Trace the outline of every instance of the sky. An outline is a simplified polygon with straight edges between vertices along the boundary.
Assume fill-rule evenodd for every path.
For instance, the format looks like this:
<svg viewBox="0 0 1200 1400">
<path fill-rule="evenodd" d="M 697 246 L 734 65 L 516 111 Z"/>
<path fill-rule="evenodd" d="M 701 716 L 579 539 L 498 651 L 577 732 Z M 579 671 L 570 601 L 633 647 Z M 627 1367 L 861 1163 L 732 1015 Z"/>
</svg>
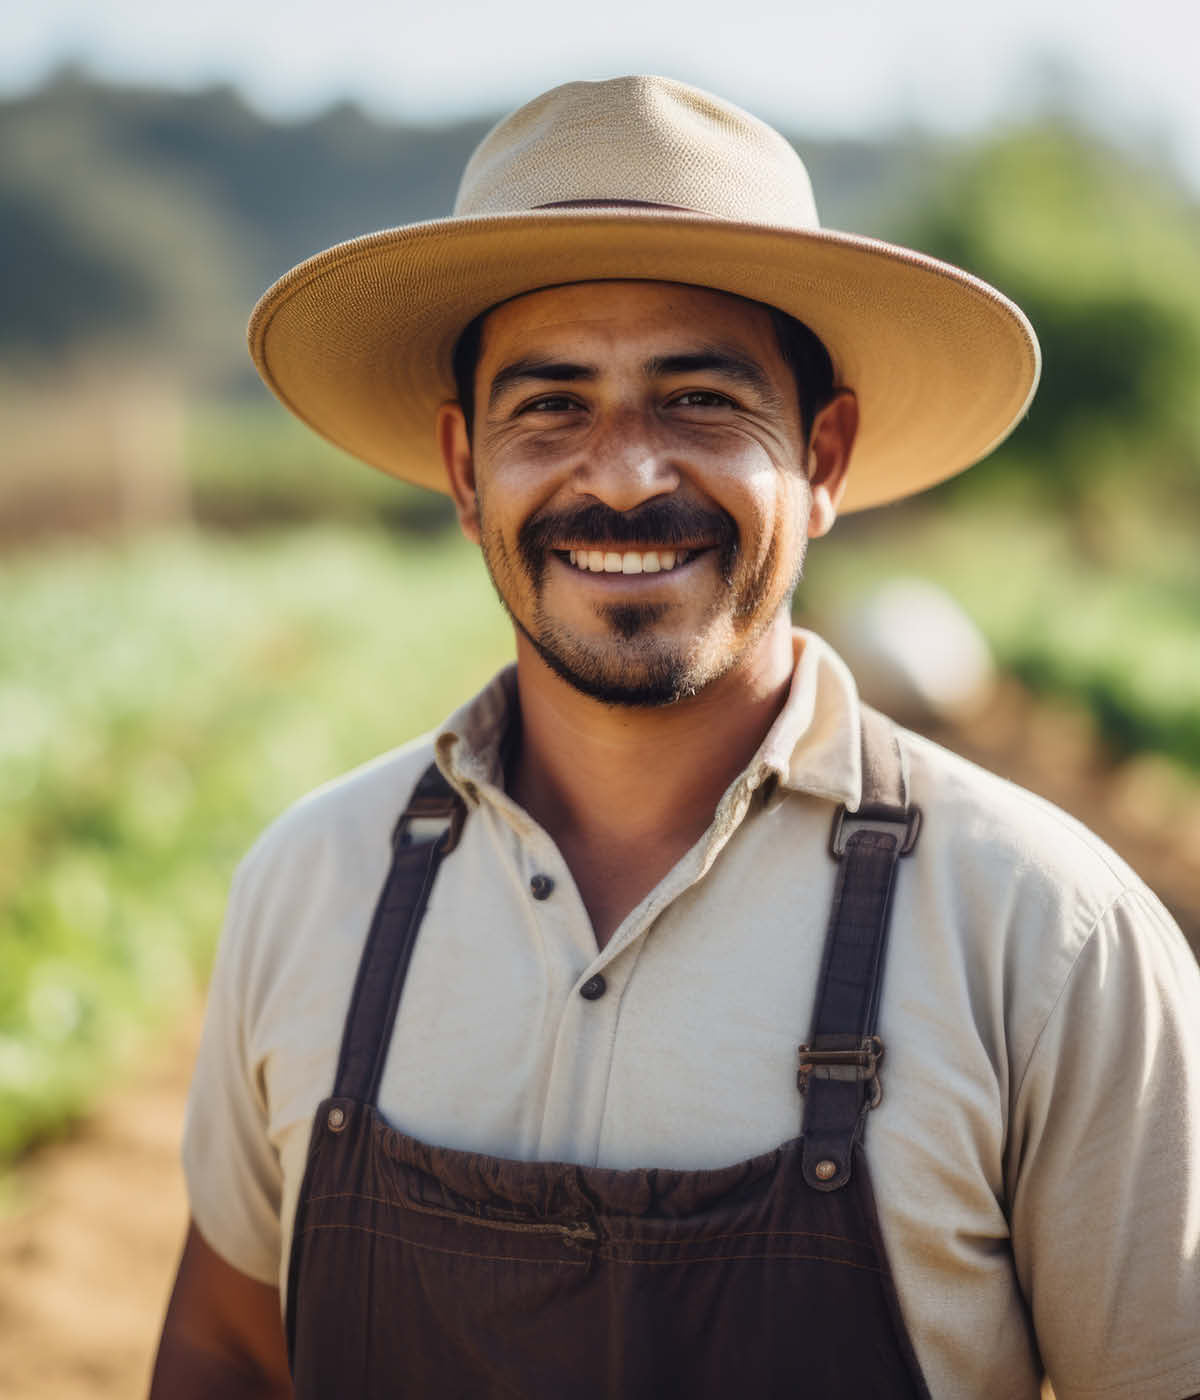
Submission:
<svg viewBox="0 0 1200 1400">
<path fill-rule="evenodd" d="M 1101 130 L 1171 161 L 1200 193 L 1200 0 L 1006 0 L 1001 4 L 954 0 L 691 0 L 491 0 L 395 0 L 391 5 L 374 0 L 211 0 L 178 6 L 158 0 L 39 0 L 39 4 L 9 5 L 0 23 L 0 93 L 27 90 L 63 61 L 76 61 L 109 78 L 187 87 L 232 80 L 259 109 L 276 116 L 305 116 L 334 101 L 351 97 L 379 115 L 432 120 L 511 108 L 557 82 L 639 71 L 663 73 L 708 88 L 793 131 L 866 136 L 903 122 L 963 136 L 1051 101 L 1086 107 Z"/>
</svg>

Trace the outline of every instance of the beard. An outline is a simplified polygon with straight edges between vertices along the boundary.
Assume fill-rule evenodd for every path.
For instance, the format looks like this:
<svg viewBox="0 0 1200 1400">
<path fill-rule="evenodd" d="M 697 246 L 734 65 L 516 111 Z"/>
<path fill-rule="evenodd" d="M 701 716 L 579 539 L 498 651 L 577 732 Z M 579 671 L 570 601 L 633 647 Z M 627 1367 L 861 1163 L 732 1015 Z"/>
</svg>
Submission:
<svg viewBox="0 0 1200 1400">
<path fill-rule="evenodd" d="M 744 650 L 763 635 L 780 610 L 767 607 L 778 558 L 778 541 L 772 538 L 762 563 L 739 581 L 736 570 L 741 557 L 737 527 L 729 513 L 684 502 L 652 500 L 630 512 L 617 512 L 597 501 L 570 511 L 537 512 L 518 531 L 516 560 L 484 526 L 484 557 L 502 606 L 548 667 L 579 692 L 610 706 L 662 707 L 692 696 L 731 670 Z M 700 539 L 711 542 L 719 577 L 733 595 L 715 598 L 709 615 L 700 620 L 695 640 L 686 646 L 664 640 L 654 627 L 669 611 L 669 604 L 616 602 L 596 608 L 608 635 L 598 640 L 583 637 L 546 613 L 544 585 L 554 542 L 572 538 L 615 549 L 651 541 L 662 548 L 681 547 Z M 713 657 L 703 646 L 704 625 L 725 610 L 737 624 L 759 619 L 741 643 Z M 528 625 L 516 615 L 501 581 L 519 570 L 532 591 L 533 607 Z M 782 606 L 788 606 L 801 574 L 804 553 L 801 547 Z"/>
</svg>

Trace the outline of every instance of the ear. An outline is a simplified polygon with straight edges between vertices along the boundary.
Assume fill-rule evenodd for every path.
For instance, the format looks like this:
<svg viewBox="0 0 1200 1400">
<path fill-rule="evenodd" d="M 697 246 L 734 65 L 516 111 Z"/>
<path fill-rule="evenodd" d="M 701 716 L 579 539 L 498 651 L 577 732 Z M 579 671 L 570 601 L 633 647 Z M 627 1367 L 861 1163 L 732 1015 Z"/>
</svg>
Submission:
<svg viewBox="0 0 1200 1400">
<path fill-rule="evenodd" d="M 812 500 L 808 529 L 809 538 L 816 538 L 827 534 L 834 524 L 845 488 L 852 450 L 857 431 L 859 418 L 857 401 L 852 391 L 843 389 L 817 414 L 810 437 L 808 471 Z"/>
<path fill-rule="evenodd" d="M 456 401 L 449 401 L 439 405 L 436 428 L 439 446 L 462 532 L 467 538 L 475 543 L 480 542 L 480 530 L 473 457 L 469 435 L 462 409 Z"/>
</svg>

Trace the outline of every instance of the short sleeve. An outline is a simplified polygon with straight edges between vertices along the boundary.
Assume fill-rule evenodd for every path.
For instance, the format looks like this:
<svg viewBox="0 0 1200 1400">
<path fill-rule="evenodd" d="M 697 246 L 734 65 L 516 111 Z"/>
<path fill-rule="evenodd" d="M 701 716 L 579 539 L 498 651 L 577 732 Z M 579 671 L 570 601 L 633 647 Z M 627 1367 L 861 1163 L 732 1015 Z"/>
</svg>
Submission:
<svg viewBox="0 0 1200 1400">
<path fill-rule="evenodd" d="M 1200 971 L 1181 934 L 1153 896 L 1141 888 L 1128 891 L 1104 913 L 1084 945 L 1034 1049 L 1015 1095 L 1009 1142 L 1010 1219 L 1015 1262 L 1043 1358 L 1058 1400 L 1092 1397 L 1176 1400 L 1200 1391 Z"/>
<path fill-rule="evenodd" d="M 281 1173 L 278 1155 L 269 1137 L 267 1107 L 261 1069 L 249 1061 L 246 995 L 249 982 L 244 965 L 253 922 L 253 906 L 245 864 L 235 875 L 225 924 L 213 970 L 201 1043 L 187 1104 L 182 1157 L 192 1217 L 207 1243 L 231 1265 L 253 1278 L 275 1286 L 279 1280 Z"/>
</svg>

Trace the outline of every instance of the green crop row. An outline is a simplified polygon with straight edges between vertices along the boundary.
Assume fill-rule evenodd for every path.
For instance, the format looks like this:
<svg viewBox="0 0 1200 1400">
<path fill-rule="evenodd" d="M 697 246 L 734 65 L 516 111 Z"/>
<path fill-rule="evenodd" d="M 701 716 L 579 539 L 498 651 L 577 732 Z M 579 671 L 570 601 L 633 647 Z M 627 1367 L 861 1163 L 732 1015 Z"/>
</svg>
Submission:
<svg viewBox="0 0 1200 1400">
<path fill-rule="evenodd" d="M 220 921 L 231 867 L 260 827 L 306 789 L 432 726 L 506 658 L 512 639 L 476 558 L 452 539 L 430 546 L 382 534 L 310 530 L 241 541 L 189 535 L 141 539 L 117 552 L 65 544 L 0 567 L 0 1160 L 66 1123 L 156 1020 L 180 1009 L 203 979 Z"/>
</svg>

